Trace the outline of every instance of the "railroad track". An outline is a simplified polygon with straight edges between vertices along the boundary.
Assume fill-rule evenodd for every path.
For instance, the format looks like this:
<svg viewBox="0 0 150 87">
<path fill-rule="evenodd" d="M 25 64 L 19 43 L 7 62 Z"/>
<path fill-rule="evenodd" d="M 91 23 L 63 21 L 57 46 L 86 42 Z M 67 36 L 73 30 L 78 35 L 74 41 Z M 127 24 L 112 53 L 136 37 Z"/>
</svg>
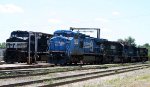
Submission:
<svg viewBox="0 0 150 87">
<path fill-rule="evenodd" d="M 1 85 L 0 87 L 7 87 L 22 86 L 35 86 L 44 87 L 48 87 L 59 86 L 72 83 L 78 82 L 91 79 L 102 77 L 111 75 L 118 74 L 126 72 L 128 72 L 141 69 L 148 68 L 150 67 L 150 65 L 146 64 L 142 65 L 131 66 L 115 69 L 111 69 L 107 70 L 97 71 L 86 73 L 77 74 L 71 75 L 62 76 L 49 78 L 38 80 L 29 81 L 23 82 L 14 83 L 5 85 Z"/>
<path fill-rule="evenodd" d="M 103 66 L 94 66 L 90 67 L 92 66 L 88 67 L 86 67 L 82 66 L 84 67 L 79 66 L 69 67 L 62 67 L 50 68 L 52 67 L 48 68 L 38 68 L 24 69 L 19 69 L 5 70 L 0 70 L 0 79 L 14 78 L 21 77 L 35 76 L 48 74 L 51 73 L 65 72 L 72 71 L 81 70 L 96 69 L 105 69 L 109 68 L 110 65 L 106 66 L 105 65 Z M 123 65 L 121 66 L 128 66 L 128 64 L 126 65 L 127 64 Z M 136 65 L 134 63 L 130 65 Z M 118 67 L 114 65 L 115 66 L 110 66 L 113 67 Z"/>
<path fill-rule="evenodd" d="M 39 68 L 27 68 L 15 69 L 9 70 L 11 69 L 7 70 L 0 70 L 0 79 L 11 78 L 22 77 L 33 76 L 42 75 L 50 73 L 65 72 L 72 71 L 81 70 L 96 69 L 106 69 L 112 67 L 118 67 L 118 65 L 118 64 L 111 65 L 105 64 L 107 65 L 103 64 L 105 65 L 92 66 L 88 66 L 84 65 L 82 67 L 80 66 L 73 66 L 69 67 L 71 66 L 67 67 L 68 66 L 63 67 L 57 66 L 59 67 L 55 67 Z M 136 65 L 135 63 L 130 63 L 132 64 L 120 64 L 119 66 L 123 66 Z"/>
<path fill-rule="evenodd" d="M 109 67 L 100 67 L 102 66 L 94 67 L 82 67 L 78 66 L 78 67 L 63 68 L 49 69 L 29 69 L 31 70 L 27 69 L 23 69 L 19 70 L 21 69 L 13 70 L 6 70 L 0 71 L 0 74 L 3 76 L 0 76 L 0 79 L 14 78 L 21 77 L 36 76 L 41 75 L 45 75 L 51 73 L 65 72 L 72 71 L 81 70 L 96 69 L 105 69 Z"/>
</svg>

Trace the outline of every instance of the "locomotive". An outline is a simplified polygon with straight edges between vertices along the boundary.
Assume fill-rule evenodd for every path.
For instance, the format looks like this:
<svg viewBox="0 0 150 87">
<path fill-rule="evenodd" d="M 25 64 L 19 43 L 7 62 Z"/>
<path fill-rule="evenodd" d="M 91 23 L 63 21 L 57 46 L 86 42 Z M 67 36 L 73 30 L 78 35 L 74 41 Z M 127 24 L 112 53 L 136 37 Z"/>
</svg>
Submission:
<svg viewBox="0 0 150 87">
<path fill-rule="evenodd" d="M 49 63 L 53 63 L 58 64 L 56 63 L 60 64 L 64 64 L 68 62 L 67 61 L 69 62 L 71 60 L 72 62 L 73 60 L 75 64 L 76 63 L 80 60 L 82 59 L 83 49 L 82 50 L 83 46 L 83 37 L 78 33 L 73 32 L 69 30 L 61 30 L 59 31 L 60 30 L 54 32 L 54 37 L 52 37 L 49 41 Z"/>
<path fill-rule="evenodd" d="M 49 54 L 49 63 L 58 64 L 59 64 L 63 65 L 69 63 L 69 64 L 76 63 L 74 64 L 81 63 L 99 64 L 102 63 L 115 63 L 134 62 L 147 61 L 148 59 L 148 50 L 145 48 L 138 48 L 132 45 L 128 45 L 113 41 L 109 41 L 106 39 L 97 38 L 91 37 L 87 35 L 69 30 L 58 30 L 54 32 L 54 36 L 49 40 L 49 50 L 48 48 Z"/>
<path fill-rule="evenodd" d="M 39 32 L 25 31 L 14 31 L 12 32 L 11 33 L 10 38 L 6 40 L 6 51 L 5 55 L 4 60 L 6 63 L 23 62 L 29 62 L 27 61 L 28 59 L 28 55 L 32 56 L 31 57 L 31 61 L 35 61 L 34 58 L 36 55 L 36 61 L 47 61 L 48 58 L 46 58 L 47 50 L 48 46 L 47 43 L 48 39 L 52 37 L 52 35 L 50 34 L 43 33 Z"/>
<path fill-rule="evenodd" d="M 138 61 L 148 61 L 148 49 L 144 48 L 137 48 L 139 58 Z"/>
</svg>

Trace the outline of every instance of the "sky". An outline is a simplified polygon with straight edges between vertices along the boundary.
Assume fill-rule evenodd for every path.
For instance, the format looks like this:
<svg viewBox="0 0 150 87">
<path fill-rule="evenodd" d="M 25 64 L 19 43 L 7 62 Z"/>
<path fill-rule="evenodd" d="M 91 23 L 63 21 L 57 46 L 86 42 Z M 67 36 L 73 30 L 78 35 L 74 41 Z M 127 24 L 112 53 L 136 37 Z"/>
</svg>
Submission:
<svg viewBox="0 0 150 87">
<path fill-rule="evenodd" d="M 115 41 L 121 38 L 122 39 L 126 38 L 129 36 L 135 38 L 137 44 L 141 45 L 146 43 L 150 43 L 149 35 L 150 31 L 150 0 L 0 0 L 0 28 L 1 32 L 0 37 L 0 42 L 5 42 L 7 38 L 9 38 L 11 32 L 17 30 L 30 31 L 34 31 L 48 33 L 53 34 L 54 31 L 59 30 L 67 30 L 71 27 L 84 28 L 99 28 L 101 29 L 101 33 L 100 37 L 103 38 L 113 41 Z M 96 31 L 92 32 L 94 33 L 90 32 L 84 33 L 95 37 L 96 37 Z"/>
</svg>

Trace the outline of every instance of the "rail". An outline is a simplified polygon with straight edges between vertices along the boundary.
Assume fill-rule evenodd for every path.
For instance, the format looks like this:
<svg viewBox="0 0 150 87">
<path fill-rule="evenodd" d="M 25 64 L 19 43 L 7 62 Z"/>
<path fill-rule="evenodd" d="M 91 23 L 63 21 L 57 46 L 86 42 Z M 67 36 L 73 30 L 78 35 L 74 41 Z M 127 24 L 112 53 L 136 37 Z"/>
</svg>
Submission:
<svg viewBox="0 0 150 87">
<path fill-rule="evenodd" d="M 72 83 L 83 81 L 96 78 L 107 76 L 112 75 L 118 74 L 122 73 L 127 72 L 138 70 L 146 68 L 149 68 L 150 66 L 149 64 L 145 64 L 143 65 L 130 66 L 117 69 L 114 69 L 99 71 L 87 73 L 84 73 L 80 74 L 70 75 L 59 77 L 50 78 L 46 79 L 37 80 L 33 81 L 23 82 L 11 84 L 5 85 L 0 86 L 1 87 L 7 87 L 22 86 L 30 85 L 34 84 L 43 83 L 43 82 L 52 80 L 54 82 L 50 84 L 46 84 L 39 87 L 48 87 L 59 86 Z"/>
</svg>

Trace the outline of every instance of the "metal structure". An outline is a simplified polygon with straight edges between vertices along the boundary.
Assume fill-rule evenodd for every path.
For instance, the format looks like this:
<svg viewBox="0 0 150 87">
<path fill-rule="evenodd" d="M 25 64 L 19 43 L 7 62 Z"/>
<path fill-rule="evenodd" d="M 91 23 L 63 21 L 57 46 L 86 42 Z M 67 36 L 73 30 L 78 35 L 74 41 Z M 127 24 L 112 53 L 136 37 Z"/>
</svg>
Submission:
<svg viewBox="0 0 150 87">
<path fill-rule="evenodd" d="M 36 58 L 37 60 L 37 55 L 38 43 L 38 37 L 36 31 L 35 34 L 35 54 L 34 55 L 35 63 L 37 63 Z"/>
<path fill-rule="evenodd" d="M 97 38 L 100 39 L 100 28 L 78 28 L 70 27 L 70 30 L 74 31 L 72 30 L 79 30 L 77 31 L 81 30 L 96 30 L 97 32 Z M 88 32 L 93 32 L 91 31 L 90 31 Z M 86 31 L 84 31 L 84 32 L 85 32 Z"/>
<path fill-rule="evenodd" d="M 31 59 L 30 55 L 31 51 L 30 53 L 31 49 L 30 51 L 31 45 L 30 47 L 31 39 L 31 32 L 29 32 L 29 41 L 28 46 L 29 44 L 28 53 L 28 62 L 26 63 L 31 64 Z"/>
</svg>

